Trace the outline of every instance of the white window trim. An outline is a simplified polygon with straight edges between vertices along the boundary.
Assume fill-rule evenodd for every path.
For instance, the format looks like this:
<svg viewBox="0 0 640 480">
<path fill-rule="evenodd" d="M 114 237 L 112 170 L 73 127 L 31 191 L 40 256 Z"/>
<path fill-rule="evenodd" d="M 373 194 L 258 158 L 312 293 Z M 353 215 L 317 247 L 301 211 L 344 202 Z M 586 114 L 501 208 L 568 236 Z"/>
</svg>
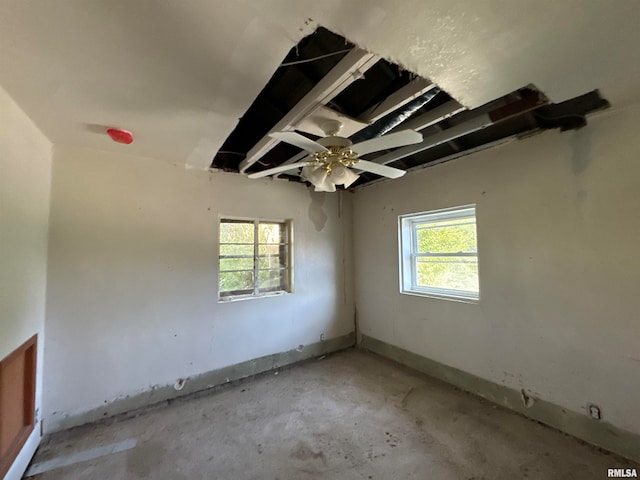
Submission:
<svg viewBox="0 0 640 480">
<path fill-rule="evenodd" d="M 399 271 L 399 289 L 402 294 L 445 299 L 469 303 L 478 303 L 480 299 L 480 289 L 476 292 L 434 287 L 417 286 L 416 271 L 413 266 L 417 248 L 417 239 L 415 233 L 415 224 L 438 221 L 443 219 L 470 218 L 476 219 L 476 204 L 463 205 L 465 206 L 454 207 L 431 211 L 400 215 L 398 219 Z M 474 253 L 458 253 L 454 256 L 472 256 L 478 258 L 478 252 Z M 439 254 L 436 256 L 447 256 L 452 254 Z"/>
<path fill-rule="evenodd" d="M 260 298 L 281 296 L 294 293 L 293 236 L 294 231 L 292 219 L 279 219 L 248 217 L 240 217 L 224 215 L 219 215 L 217 225 L 217 241 L 218 247 L 217 268 L 218 276 L 220 273 L 220 223 L 225 220 L 240 221 L 250 223 L 254 223 L 255 229 L 261 223 L 278 223 L 286 225 L 287 245 L 287 266 L 286 268 L 288 280 L 286 289 L 259 293 L 255 279 L 258 278 L 257 261 L 254 260 L 254 289 L 253 293 L 222 296 L 220 294 L 220 281 L 217 277 L 218 303 L 225 303 L 253 299 Z M 254 240 L 254 259 L 258 256 L 258 250 L 257 231 Z"/>
</svg>

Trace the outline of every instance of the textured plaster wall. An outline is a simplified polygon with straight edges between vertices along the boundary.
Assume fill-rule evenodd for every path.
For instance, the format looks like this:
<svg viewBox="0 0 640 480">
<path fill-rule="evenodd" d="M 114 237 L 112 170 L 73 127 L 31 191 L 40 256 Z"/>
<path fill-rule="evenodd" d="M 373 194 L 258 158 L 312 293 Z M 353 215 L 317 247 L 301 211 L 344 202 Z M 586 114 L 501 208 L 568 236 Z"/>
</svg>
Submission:
<svg viewBox="0 0 640 480">
<path fill-rule="evenodd" d="M 588 402 L 601 406 L 603 420 L 628 431 L 640 434 L 640 358 L 637 340 L 640 334 L 637 300 L 640 271 L 638 248 L 640 237 L 640 144 L 636 126 L 640 120 L 640 109 L 637 105 L 623 110 L 606 112 L 590 119 L 586 129 L 562 133 L 553 131 L 409 174 L 400 180 L 386 182 L 359 190 L 354 198 L 355 288 L 360 331 L 364 334 L 478 376 L 587 415 Z M 476 203 L 481 300 L 476 305 L 400 294 L 398 284 L 398 248 L 397 215 Z"/>
<path fill-rule="evenodd" d="M 236 174 L 199 172 L 155 159 L 114 154 L 90 149 L 55 146 L 52 189 L 45 385 L 45 431 L 55 430 L 65 419 L 158 386 L 172 385 L 178 380 L 238 363 L 320 341 L 321 333 L 329 339 L 353 332 L 353 300 L 350 272 L 351 195 L 315 194 L 302 185 L 280 180 L 250 180 Z M 220 215 L 294 220 L 295 294 L 225 303 L 217 301 L 218 220 Z"/>
<path fill-rule="evenodd" d="M 51 169 L 51 144 L 7 93 L 0 86 L 0 345 L 0 359 L 4 358 L 33 335 L 38 333 L 36 404 L 38 411 L 42 406 L 42 377 L 44 334 L 48 224 Z M 36 428 L 5 478 L 11 480 L 20 478 L 39 442 L 39 424 Z"/>
</svg>

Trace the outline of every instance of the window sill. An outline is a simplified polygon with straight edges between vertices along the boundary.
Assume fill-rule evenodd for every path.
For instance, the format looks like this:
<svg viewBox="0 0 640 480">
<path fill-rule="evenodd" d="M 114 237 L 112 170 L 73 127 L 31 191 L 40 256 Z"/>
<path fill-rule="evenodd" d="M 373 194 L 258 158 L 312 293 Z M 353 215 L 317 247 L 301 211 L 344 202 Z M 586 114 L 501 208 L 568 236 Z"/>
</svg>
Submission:
<svg viewBox="0 0 640 480">
<path fill-rule="evenodd" d="M 415 296 L 452 301 L 461 303 L 472 304 L 479 304 L 480 300 L 479 298 L 473 298 L 458 296 L 451 294 L 442 294 L 430 292 L 423 292 L 407 290 L 401 290 L 400 292 L 401 294 Z"/>
<path fill-rule="evenodd" d="M 282 296 L 291 294 L 293 292 L 279 291 L 277 292 L 270 292 L 258 295 L 247 295 L 227 297 L 218 298 L 217 303 L 229 303 L 247 300 L 257 299 Z"/>
</svg>

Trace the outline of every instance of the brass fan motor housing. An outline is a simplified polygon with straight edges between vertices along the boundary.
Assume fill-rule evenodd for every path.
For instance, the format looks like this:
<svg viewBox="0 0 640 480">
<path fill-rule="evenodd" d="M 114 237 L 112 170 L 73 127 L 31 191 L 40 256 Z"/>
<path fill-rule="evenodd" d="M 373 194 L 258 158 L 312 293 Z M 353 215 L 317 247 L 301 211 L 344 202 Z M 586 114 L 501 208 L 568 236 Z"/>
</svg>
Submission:
<svg viewBox="0 0 640 480">
<path fill-rule="evenodd" d="M 337 146 L 327 146 L 327 151 L 315 152 L 313 156 L 315 160 L 314 164 L 322 165 L 327 170 L 327 174 L 330 175 L 332 169 L 336 164 L 340 164 L 346 167 L 351 167 L 358 162 L 358 154 L 347 147 Z"/>
</svg>

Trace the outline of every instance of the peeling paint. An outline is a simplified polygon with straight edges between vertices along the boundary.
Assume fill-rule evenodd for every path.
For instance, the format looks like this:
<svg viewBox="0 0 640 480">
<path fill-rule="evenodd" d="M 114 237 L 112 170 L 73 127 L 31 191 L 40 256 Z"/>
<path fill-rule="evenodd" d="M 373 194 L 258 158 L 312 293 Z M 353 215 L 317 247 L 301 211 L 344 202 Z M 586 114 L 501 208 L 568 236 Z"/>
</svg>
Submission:
<svg viewBox="0 0 640 480">
<path fill-rule="evenodd" d="M 52 418 L 49 433 L 89 423 L 107 419 L 112 416 L 122 414 L 126 417 L 132 415 L 139 414 L 139 409 L 171 401 L 176 398 L 186 396 L 212 388 L 222 387 L 226 384 L 231 384 L 235 381 L 308 359 L 355 346 L 355 334 L 353 333 L 304 346 L 304 352 L 293 349 L 288 351 L 262 357 L 208 372 L 186 379 L 179 379 L 186 381 L 178 392 L 174 384 L 164 385 L 153 385 L 147 390 L 131 396 L 117 398 L 108 404 L 79 414 L 64 414 L 62 418 Z"/>
<path fill-rule="evenodd" d="M 571 171 L 577 176 L 583 174 L 589 167 L 592 160 L 591 147 L 591 131 L 588 126 L 586 127 L 572 132 L 571 145 L 572 149 L 573 149 L 571 157 Z M 587 192 L 578 192 L 581 193 L 585 193 L 585 197 Z"/>
<path fill-rule="evenodd" d="M 309 192 L 311 201 L 308 210 L 308 218 L 313 224 L 317 232 L 321 232 L 324 228 L 328 219 L 327 215 L 323 208 L 326 194 L 321 192 L 315 192 L 309 188 Z"/>
<path fill-rule="evenodd" d="M 534 398 L 528 394 L 525 390 L 526 389 L 521 389 L 521 395 L 522 401 L 525 407 L 529 408 L 533 406 L 535 402 Z"/>
</svg>

